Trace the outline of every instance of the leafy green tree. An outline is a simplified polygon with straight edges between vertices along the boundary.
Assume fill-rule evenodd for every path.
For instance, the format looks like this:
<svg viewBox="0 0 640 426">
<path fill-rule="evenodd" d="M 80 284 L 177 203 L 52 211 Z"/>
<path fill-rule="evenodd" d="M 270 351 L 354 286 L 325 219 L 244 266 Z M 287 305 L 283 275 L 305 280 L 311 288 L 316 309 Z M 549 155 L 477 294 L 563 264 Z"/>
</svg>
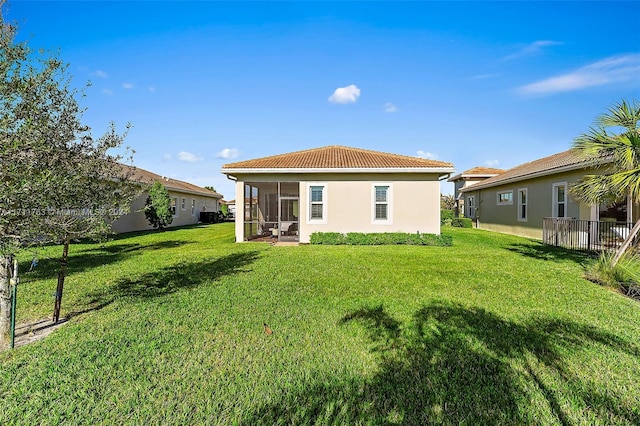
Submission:
<svg viewBox="0 0 640 426">
<path fill-rule="evenodd" d="M 110 154 L 110 150 L 121 148 L 124 136 L 116 134 L 114 126 L 101 138 L 93 139 L 90 127 L 81 124 L 82 111 L 75 98 L 82 94 L 71 88 L 71 78 L 67 72 L 67 67 L 56 56 L 43 51 L 35 52 L 24 42 L 15 42 L 17 27 L 4 21 L 3 13 L 4 1 L 0 0 L 0 343 L 8 341 L 10 315 L 10 281 L 12 258 L 27 245 L 51 241 L 63 242 L 63 248 L 54 316 L 56 322 L 61 301 L 69 244 L 75 238 L 102 235 L 109 230 L 109 224 L 128 208 L 136 186 L 129 181 L 133 170 L 120 164 L 124 157 Z"/>
<path fill-rule="evenodd" d="M 149 190 L 149 194 L 144 209 L 145 216 L 149 222 L 151 226 L 158 229 L 162 229 L 172 223 L 173 217 L 173 213 L 171 209 L 171 200 L 167 189 L 162 183 L 157 181 L 153 184 Z"/>
</svg>

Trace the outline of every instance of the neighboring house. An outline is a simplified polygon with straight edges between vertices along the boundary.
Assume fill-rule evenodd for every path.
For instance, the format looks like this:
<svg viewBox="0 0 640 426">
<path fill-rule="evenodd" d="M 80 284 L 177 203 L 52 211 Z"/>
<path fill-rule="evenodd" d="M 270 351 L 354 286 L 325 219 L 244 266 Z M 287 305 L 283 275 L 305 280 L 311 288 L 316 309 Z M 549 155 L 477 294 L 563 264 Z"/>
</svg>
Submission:
<svg viewBox="0 0 640 426">
<path fill-rule="evenodd" d="M 543 218 L 571 218 L 590 221 L 634 221 L 638 216 L 629 203 L 594 206 L 579 204 L 570 197 L 569 187 L 585 175 L 600 172 L 596 164 L 586 162 L 578 158 L 572 150 L 569 150 L 520 165 L 488 179 L 460 189 L 465 205 L 464 215 L 474 220 L 478 228 L 540 239 L 543 234 Z M 604 161 L 600 166 L 607 166 Z"/>
<path fill-rule="evenodd" d="M 220 200 L 220 204 L 225 204 L 227 207 L 227 218 L 229 219 L 233 219 L 235 218 L 236 210 L 236 204 L 235 200 L 225 201 L 227 200 Z"/>
<path fill-rule="evenodd" d="M 455 175 L 449 178 L 448 181 L 454 183 L 455 207 L 455 215 L 458 216 L 465 211 L 464 197 L 460 190 L 467 187 L 487 179 L 498 175 L 504 173 L 505 170 L 501 169 L 484 167 L 475 167 Z"/>
<path fill-rule="evenodd" d="M 245 200 L 245 203 L 236 204 L 236 241 L 240 242 L 263 236 L 277 237 L 281 241 L 296 241 L 308 243 L 313 232 L 375 232 L 440 233 L 440 181 L 454 171 L 451 163 L 340 146 L 318 148 L 223 165 L 221 172 L 236 181 L 236 200 Z"/>
<path fill-rule="evenodd" d="M 173 213 L 173 220 L 169 227 L 188 225 L 198 223 L 201 211 L 216 212 L 220 210 L 219 200 L 223 199 L 222 195 L 204 188 L 182 181 L 161 176 L 143 169 L 135 168 L 132 179 L 151 185 L 157 181 L 161 182 L 168 190 L 171 201 L 171 206 Z M 143 210 L 149 193 L 145 192 L 133 200 L 130 212 L 121 217 L 112 224 L 112 229 L 118 233 L 153 229 L 146 218 Z"/>
</svg>

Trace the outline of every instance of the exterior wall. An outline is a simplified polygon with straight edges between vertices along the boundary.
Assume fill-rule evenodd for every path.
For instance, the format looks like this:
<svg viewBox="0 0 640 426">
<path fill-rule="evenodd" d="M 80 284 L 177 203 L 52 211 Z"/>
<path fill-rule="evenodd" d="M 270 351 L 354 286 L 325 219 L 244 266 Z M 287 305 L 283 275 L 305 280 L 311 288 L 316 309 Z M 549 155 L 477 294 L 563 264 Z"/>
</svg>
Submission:
<svg viewBox="0 0 640 426">
<path fill-rule="evenodd" d="M 464 178 L 460 177 L 460 178 L 454 181 L 454 195 L 456 198 L 456 214 L 462 213 L 466 216 L 465 209 L 467 204 L 465 203 L 466 197 L 463 193 L 461 198 L 460 196 L 461 194 L 460 191 L 461 189 L 466 188 L 475 184 L 483 181 L 487 179 L 487 177 L 471 178 Z"/>
<path fill-rule="evenodd" d="M 553 217 L 553 184 L 567 182 L 568 188 L 579 179 L 587 173 L 583 170 L 574 171 L 546 176 L 464 193 L 465 200 L 470 196 L 476 196 L 476 216 L 475 220 L 477 228 L 540 239 L 542 238 L 542 222 L 544 217 Z M 567 192 L 566 217 L 587 220 L 591 220 L 591 208 L 587 206 L 579 206 Z M 518 189 L 527 189 L 527 221 L 518 220 Z M 497 194 L 503 191 L 513 191 L 513 203 L 506 205 L 498 205 Z M 469 213 L 465 211 L 465 217 Z"/>
<path fill-rule="evenodd" d="M 178 197 L 176 212 L 172 222 L 169 227 L 180 226 L 198 223 L 200 211 L 219 211 L 219 202 L 217 199 L 194 194 L 181 193 L 176 191 L 169 190 L 169 194 L 170 198 Z M 113 232 L 120 233 L 153 229 L 149 224 L 144 214 L 143 210 L 149 193 L 145 192 L 133 200 L 129 213 L 121 217 L 112 224 Z M 191 206 L 192 200 L 196 200 L 195 215 L 191 215 Z M 185 200 L 185 208 L 183 211 L 180 205 L 183 197 Z"/>
<path fill-rule="evenodd" d="M 360 232 L 373 233 L 377 232 L 440 233 L 440 182 L 437 174 L 384 174 L 347 174 L 255 175 L 237 176 L 236 193 L 236 200 L 244 198 L 244 182 L 263 182 L 288 181 L 299 182 L 299 238 L 301 243 L 308 243 L 313 232 Z M 375 223 L 373 219 L 374 203 L 374 185 L 388 185 L 390 189 L 389 196 L 390 220 L 383 224 Z M 325 214 L 322 221 L 310 220 L 309 185 L 325 185 L 325 197 L 323 201 L 326 205 Z M 243 220 L 242 203 L 236 205 L 236 241 L 243 241 Z"/>
</svg>

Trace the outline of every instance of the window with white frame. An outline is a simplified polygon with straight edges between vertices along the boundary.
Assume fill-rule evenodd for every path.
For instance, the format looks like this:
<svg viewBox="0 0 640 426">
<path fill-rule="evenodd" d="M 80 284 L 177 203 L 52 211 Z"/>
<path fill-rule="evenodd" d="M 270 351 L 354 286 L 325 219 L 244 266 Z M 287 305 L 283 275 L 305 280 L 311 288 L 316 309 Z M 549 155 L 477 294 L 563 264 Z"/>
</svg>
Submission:
<svg viewBox="0 0 640 426">
<path fill-rule="evenodd" d="M 556 183 L 552 185 L 552 217 L 567 217 L 567 182 L 562 182 L 560 183 Z"/>
<path fill-rule="evenodd" d="M 497 193 L 497 204 L 500 205 L 509 205 L 513 204 L 513 191 L 500 191 L 498 192 Z"/>
<path fill-rule="evenodd" d="M 309 213 L 308 217 L 310 222 L 317 222 L 326 223 L 326 184 L 313 184 L 308 186 Z"/>
<path fill-rule="evenodd" d="M 191 208 L 191 215 L 194 216 L 195 216 L 196 212 L 196 200 L 194 199 L 192 199 Z"/>
<path fill-rule="evenodd" d="M 467 216 L 470 218 L 475 218 L 476 212 L 475 200 L 475 196 L 468 196 L 467 199 L 467 209 L 468 207 Z"/>
<path fill-rule="evenodd" d="M 186 210 L 186 198 L 182 198 L 181 201 L 181 210 Z"/>
<path fill-rule="evenodd" d="M 174 217 L 178 216 L 177 206 L 178 200 L 178 198 L 177 197 L 173 197 L 172 199 L 171 197 L 171 204 L 170 208 L 171 212 Z"/>
<path fill-rule="evenodd" d="M 376 224 L 390 224 L 392 220 L 391 199 L 391 184 L 375 184 L 373 187 L 373 204 L 372 221 Z"/>
<path fill-rule="evenodd" d="M 528 192 L 528 188 L 519 188 L 518 191 L 518 221 L 527 221 Z"/>
</svg>

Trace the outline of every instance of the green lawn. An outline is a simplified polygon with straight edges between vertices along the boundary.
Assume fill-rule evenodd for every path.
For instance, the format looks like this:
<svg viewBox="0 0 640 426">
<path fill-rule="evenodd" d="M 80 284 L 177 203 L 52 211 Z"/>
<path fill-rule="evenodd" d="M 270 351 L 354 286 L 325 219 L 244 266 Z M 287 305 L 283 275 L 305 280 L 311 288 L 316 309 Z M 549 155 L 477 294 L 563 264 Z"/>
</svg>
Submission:
<svg viewBox="0 0 640 426">
<path fill-rule="evenodd" d="M 73 244 L 62 314 L 71 318 L 68 323 L 42 341 L 0 353 L 0 424 L 471 424 L 640 424 L 640 304 L 581 278 L 590 259 L 547 248 L 532 240 L 469 229 L 444 229 L 453 239 L 453 247 L 389 246 L 320 246 L 274 247 L 264 244 L 233 244 L 233 224 L 218 224 L 164 232 L 122 236 L 104 245 Z M 34 272 L 24 274 L 19 292 L 18 321 L 51 316 L 58 247 L 39 251 L 41 262 Z M 273 329 L 273 335 L 264 334 L 263 321 Z M 25 256 L 21 267 L 27 270 L 30 259 Z"/>
</svg>

